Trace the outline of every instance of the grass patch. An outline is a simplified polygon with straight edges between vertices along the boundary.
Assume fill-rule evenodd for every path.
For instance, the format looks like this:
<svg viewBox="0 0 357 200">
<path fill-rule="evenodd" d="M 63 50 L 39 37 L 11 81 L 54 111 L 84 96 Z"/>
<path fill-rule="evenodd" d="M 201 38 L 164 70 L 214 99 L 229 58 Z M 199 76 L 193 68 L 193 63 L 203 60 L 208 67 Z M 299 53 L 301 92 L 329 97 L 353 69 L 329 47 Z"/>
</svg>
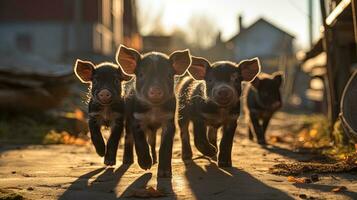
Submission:
<svg viewBox="0 0 357 200">
<path fill-rule="evenodd" d="M 81 121 L 76 119 L 66 117 L 56 116 L 52 114 L 46 113 L 26 113 L 16 114 L 4 113 L 0 115 L 0 143 L 13 144 L 52 144 L 67 143 L 77 143 L 72 141 L 76 138 L 82 133 L 86 133 L 86 125 L 85 121 Z"/>
<path fill-rule="evenodd" d="M 33 115 L 16 115 L 4 114 L 0 116 L 0 140 L 4 143 L 10 143 L 14 144 L 21 143 L 19 144 L 26 143 L 34 143 L 36 144 L 41 143 L 44 137 L 49 131 L 55 127 L 55 120 L 50 117 L 41 114 Z"/>
<path fill-rule="evenodd" d="M 325 155 L 336 160 L 343 160 L 351 158 L 356 156 L 356 150 L 355 146 L 349 139 L 345 133 L 339 120 L 333 125 L 333 129 L 331 130 L 328 119 L 322 115 L 312 115 L 310 116 L 305 116 L 302 120 L 303 127 L 298 133 L 296 142 L 295 146 L 298 148 L 317 149 L 324 155 Z"/>
</svg>

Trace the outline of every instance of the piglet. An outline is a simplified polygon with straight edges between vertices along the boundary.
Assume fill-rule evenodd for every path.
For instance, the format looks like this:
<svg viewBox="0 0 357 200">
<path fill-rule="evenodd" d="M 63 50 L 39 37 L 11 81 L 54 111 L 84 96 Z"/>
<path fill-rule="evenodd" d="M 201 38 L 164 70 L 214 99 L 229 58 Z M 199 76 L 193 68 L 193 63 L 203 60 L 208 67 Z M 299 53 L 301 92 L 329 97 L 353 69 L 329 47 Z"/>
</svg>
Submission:
<svg viewBox="0 0 357 200">
<path fill-rule="evenodd" d="M 188 71 L 193 77 L 187 76 L 178 83 L 177 89 L 179 106 L 178 117 L 178 122 L 180 129 L 182 145 L 182 160 L 190 160 L 192 157 L 192 152 L 189 141 L 189 134 L 188 130 L 189 122 L 193 124 L 194 141 L 195 145 L 200 152 L 207 156 L 212 157 L 216 156 L 217 150 L 217 130 L 223 126 L 223 135 L 219 148 L 218 163 L 219 167 L 232 167 L 231 155 L 233 140 L 237 125 L 237 121 L 240 111 L 240 105 L 241 85 L 242 81 L 249 81 L 253 80 L 260 70 L 259 60 L 256 58 L 249 60 L 244 60 L 238 64 L 227 61 L 216 62 L 211 65 L 206 59 L 198 57 L 192 57 L 192 63 Z M 207 131 L 209 136 L 207 139 Z"/>
<path fill-rule="evenodd" d="M 265 133 L 272 115 L 282 106 L 280 88 L 282 84 L 283 77 L 281 72 L 277 72 L 271 75 L 262 73 L 250 84 L 245 88 L 244 110 L 246 117 L 249 130 L 249 139 L 253 141 L 253 132 L 258 143 L 263 145 L 266 144 Z"/>
<path fill-rule="evenodd" d="M 134 49 L 120 46 L 117 52 L 116 59 L 126 73 L 135 76 L 135 80 L 131 86 L 131 92 L 127 93 L 126 99 L 128 111 L 126 119 L 129 125 L 129 131 L 133 133 L 135 148 L 137 154 L 139 166 L 144 169 L 149 169 L 157 161 L 155 148 L 156 138 L 156 133 L 159 128 L 162 128 L 161 143 L 159 152 L 158 173 L 158 177 L 169 177 L 172 175 L 171 164 L 173 140 L 175 132 L 175 122 L 176 100 L 174 92 L 174 84 L 175 76 L 184 74 L 190 65 L 191 61 L 190 54 L 188 50 L 174 52 L 169 56 L 162 53 L 152 52 L 142 55 Z M 148 140 L 150 145 L 152 157 L 150 155 Z"/>
<path fill-rule="evenodd" d="M 112 63 L 103 63 L 96 65 L 89 61 L 84 61 L 77 59 L 74 69 L 76 75 L 82 83 L 90 84 L 90 97 L 88 107 L 89 120 L 88 123 L 92 142 L 98 155 L 102 157 L 104 156 L 104 163 L 107 165 L 116 165 L 116 158 L 118 143 L 121 137 L 123 131 L 124 115 L 124 103 L 121 94 L 121 85 L 122 81 L 127 81 L 131 79 L 131 77 L 125 74 L 119 66 Z M 111 133 L 106 145 L 103 139 L 101 131 L 102 126 L 111 127 Z"/>
</svg>

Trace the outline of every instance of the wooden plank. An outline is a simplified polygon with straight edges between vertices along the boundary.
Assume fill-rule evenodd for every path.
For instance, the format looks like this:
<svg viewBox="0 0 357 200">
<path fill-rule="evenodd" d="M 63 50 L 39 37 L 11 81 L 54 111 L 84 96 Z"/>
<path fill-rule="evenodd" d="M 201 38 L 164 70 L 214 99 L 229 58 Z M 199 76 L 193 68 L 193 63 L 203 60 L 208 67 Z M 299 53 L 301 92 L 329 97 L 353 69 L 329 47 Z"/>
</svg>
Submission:
<svg viewBox="0 0 357 200">
<path fill-rule="evenodd" d="M 330 14 L 325 18 L 322 19 L 326 19 L 325 22 L 328 26 L 330 26 L 344 10 L 350 5 L 352 0 L 342 0 Z M 325 6 L 324 9 L 325 11 Z"/>
</svg>

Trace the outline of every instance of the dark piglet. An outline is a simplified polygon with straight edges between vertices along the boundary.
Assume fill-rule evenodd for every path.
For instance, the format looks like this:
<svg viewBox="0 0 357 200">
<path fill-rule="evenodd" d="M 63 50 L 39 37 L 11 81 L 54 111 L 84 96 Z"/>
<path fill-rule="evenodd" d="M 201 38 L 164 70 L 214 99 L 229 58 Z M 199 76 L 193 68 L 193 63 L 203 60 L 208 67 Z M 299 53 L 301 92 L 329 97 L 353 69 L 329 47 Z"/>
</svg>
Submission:
<svg viewBox="0 0 357 200">
<path fill-rule="evenodd" d="M 257 58 L 250 60 L 245 60 L 238 64 L 226 61 L 216 62 L 211 65 L 208 61 L 203 58 L 196 57 L 192 57 L 192 63 L 188 71 L 194 79 L 188 76 L 181 80 L 177 88 L 179 97 L 178 102 L 179 102 L 178 123 L 180 128 L 182 144 L 182 160 L 190 160 L 192 157 L 192 151 L 189 142 L 189 135 L 188 128 L 190 120 L 193 125 L 194 141 L 195 145 L 200 152 L 210 157 L 216 156 L 217 151 L 217 132 L 218 128 L 223 127 L 223 136 L 219 146 L 218 165 L 221 167 L 232 167 L 231 154 L 233 139 L 236 129 L 240 108 L 241 82 L 253 80 L 260 70 L 259 62 Z"/>
<path fill-rule="evenodd" d="M 263 73 L 258 76 L 251 84 L 247 85 L 245 92 L 244 109 L 249 129 L 249 139 L 253 141 L 254 134 L 258 143 L 263 145 L 266 144 L 265 133 L 272 115 L 279 109 L 280 109 L 282 105 L 280 89 L 282 82 L 282 72 L 278 72 L 270 75 Z"/>
<path fill-rule="evenodd" d="M 107 165 L 116 165 L 116 158 L 118 143 L 123 132 L 124 114 L 124 103 L 121 94 L 121 85 L 122 81 L 130 80 L 131 77 L 126 75 L 119 66 L 112 63 L 102 63 L 98 65 L 95 65 L 91 62 L 77 59 L 74 70 L 78 78 L 84 83 L 90 84 L 90 97 L 88 107 L 89 120 L 88 123 L 92 142 L 99 156 L 104 156 L 104 163 Z M 111 127 L 111 133 L 106 146 L 101 132 L 101 126 Z"/>
<path fill-rule="evenodd" d="M 175 129 L 175 123 L 174 119 L 176 108 L 176 98 L 174 92 L 174 77 L 185 73 L 191 62 L 190 54 L 188 50 L 182 51 L 177 51 L 168 56 L 161 53 L 153 52 L 142 55 L 135 50 L 121 45 L 117 53 L 116 59 L 126 73 L 131 75 L 135 75 L 135 80 L 131 86 L 131 90 L 126 98 L 128 105 L 128 111 L 127 120 L 130 127 L 128 127 L 133 134 L 135 143 L 135 148 L 137 153 L 139 166 L 144 169 L 149 169 L 157 161 L 155 148 L 156 138 L 156 133 L 159 128 L 162 128 L 161 143 L 159 152 L 158 173 L 158 177 L 170 177 L 172 173 L 171 168 L 172 148 Z M 148 140 L 150 144 L 152 157 L 150 155 Z"/>
</svg>

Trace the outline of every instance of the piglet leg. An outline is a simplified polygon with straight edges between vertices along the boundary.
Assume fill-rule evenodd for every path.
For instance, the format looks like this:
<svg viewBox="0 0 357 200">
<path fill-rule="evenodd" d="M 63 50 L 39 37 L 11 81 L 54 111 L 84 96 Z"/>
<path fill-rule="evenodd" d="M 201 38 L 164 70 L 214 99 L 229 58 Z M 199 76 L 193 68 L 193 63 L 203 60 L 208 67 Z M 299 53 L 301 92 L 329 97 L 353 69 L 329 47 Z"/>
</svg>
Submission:
<svg viewBox="0 0 357 200">
<path fill-rule="evenodd" d="M 196 120 L 198 119 L 194 120 L 193 119 L 194 138 L 194 142 L 196 147 L 200 152 L 206 156 L 210 157 L 214 157 L 217 153 L 217 149 L 212 145 L 209 142 L 207 136 L 207 128 L 205 124 L 204 125 L 204 120 Z"/>
<path fill-rule="evenodd" d="M 189 122 L 183 118 L 182 118 L 178 120 L 178 124 L 179 124 L 181 140 L 182 154 L 182 160 L 184 161 L 188 161 L 192 159 L 192 151 L 190 143 L 190 138 L 188 126 L 189 126 Z"/>
<path fill-rule="evenodd" d="M 208 139 L 211 145 L 212 144 L 217 150 L 217 129 L 213 127 L 209 127 L 208 130 Z"/>
<path fill-rule="evenodd" d="M 147 138 L 148 136 L 148 141 L 150 146 L 152 159 L 153 160 L 153 164 L 157 163 L 156 146 L 156 134 L 157 130 L 155 129 L 149 129 L 148 131 Z"/>
<path fill-rule="evenodd" d="M 108 140 L 107 145 L 107 149 L 105 154 L 104 163 L 107 165 L 111 166 L 116 164 L 116 158 L 119 140 L 120 140 L 123 130 L 123 120 L 121 117 L 120 119 L 116 119 L 115 122 L 114 126 L 111 129 L 111 134 Z"/>
<path fill-rule="evenodd" d="M 145 135 L 145 133 L 142 128 L 139 120 L 134 119 L 132 125 L 131 130 L 133 134 L 135 143 L 134 141 L 135 148 L 137 155 L 138 159 L 138 163 L 141 168 L 146 170 L 151 168 L 152 164 L 152 159 L 150 155 L 149 148 Z"/>
<path fill-rule="evenodd" d="M 233 121 L 232 121 L 223 127 L 223 134 L 222 139 L 220 143 L 220 150 L 218 158 L 218 166 L 221 167 L 232 167 L 232 163 L 231 156 L 233 142 L 235 131 L 236 131 L 237 123 L 234 119 Z"/>
<path fill-rule="evenodd" d="M 125 127 L 125 137 L 123 159 L 123 164 L 132 164 L 134 162 L 133 153 L 133 144 L 134 140 L 133 135 L 130 129 L 130 124 L 127 120 Z"/>
<path fill-rule="evenodd" d="M 175 123 L 173 119 L 171 119 L 166 123 L 164 124 L 162 134 L 161 143 L 159 153 L 158 175 L 158 177 L 171 177 L 172 175 L 172 168 L 171 164 L 172 156 L 173 141 L 175 132 Z"/>
<path fill-rule="evenodd" d="M 252 114 L 251 113 L 250 117 L 252 124 L 252 126 L 254 130 L 254 132 L 256 136 L 258 144 L 264 145 L 266 144 L 264 136 L 264 132 L 263 127 L 259 122 L 259 118 Z"/>
<path fill-rule="evenodd" d="M 105 155 L 105 144 L 100 130 L 100 126 L 97 121 L 97 120 L 93 118 L 89 118 L 89 129 L 91 137 L 92 142 L 95 148 L 98 155 L 102 157 Z"/>
<path fill-rule="evenodd" d="M 263 121 L 263 126 L 262 124 L 263 131 L 262 138 L 259 139 L 264 142 L 261 143 L 266 144 L 266 140 L 265 137 L 266 131 L 270 121 L 271 117 L 266 117 L 268 118 L 264 118 Z"/>
</svg>

